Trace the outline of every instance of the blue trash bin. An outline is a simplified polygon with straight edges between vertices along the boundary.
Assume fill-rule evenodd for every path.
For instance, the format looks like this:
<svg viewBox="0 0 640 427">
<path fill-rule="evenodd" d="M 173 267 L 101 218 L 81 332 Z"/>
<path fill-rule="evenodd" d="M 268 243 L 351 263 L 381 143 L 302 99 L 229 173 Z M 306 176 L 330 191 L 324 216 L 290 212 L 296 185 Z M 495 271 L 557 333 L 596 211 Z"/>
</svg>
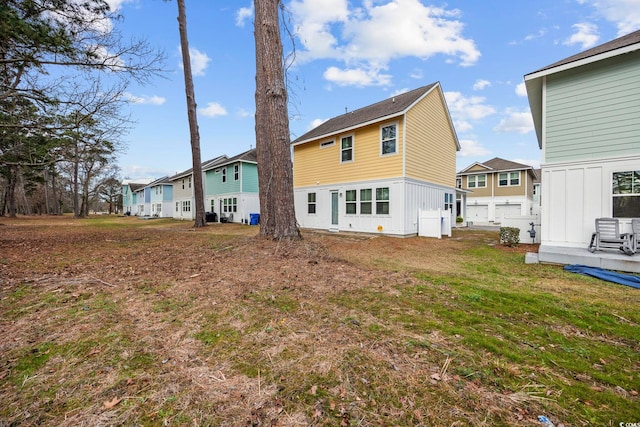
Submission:
<svg viewBox="0 0 640 427">
<path fill-rule="evenodd" d="M 251 213 L 250 216 L 250 225 L 257 225 L 259 224 L 260 214 L 256 213 Z"/>
</svg>

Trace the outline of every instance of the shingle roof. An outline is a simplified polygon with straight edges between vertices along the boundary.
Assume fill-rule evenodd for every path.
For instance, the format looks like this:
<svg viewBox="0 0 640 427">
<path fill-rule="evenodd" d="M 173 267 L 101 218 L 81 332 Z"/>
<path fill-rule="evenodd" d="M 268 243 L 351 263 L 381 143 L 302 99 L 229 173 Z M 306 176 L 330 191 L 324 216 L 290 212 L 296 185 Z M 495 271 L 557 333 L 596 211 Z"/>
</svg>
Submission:
<svg viewBox="0 0 640 427">
<path fill-rule="evenodd" d="M 544 67 L 529 74 L 534 74 L 546 70 L 594 56 L 618 49 L 635 44 L 640 43 L 640 30 L 639 30 L 613 40 L 587 50 L 566 58 Z"/>
<path fill-rule="evenodd" d="M 203 168 L 203 170 L 209 170 L 215 167 L 218 167 L 234 163 L 240 161 L 248 162 L 253 163 L 257 163 L 257 158 L 256 149 L 254 148 L 249 150 L 230 158 L 226 159 L 223 161 L 212 163 Z"/>
<path fill-rule="evenodd" d="M 167 183 L 167 185 L 170 181 L 169 177 L 168 176 L 164 176 L 164 177 L 158 179 L 146 185 L 146 187 L 151 187 L 158 186 L 156 185 Z"/>
<path fill-rule="evenodd" d="M 130 183 L 128 184 L 131 189 L 132 192 L 134 192 L 140 189 L 145 187 L 148 184 L 134 183 Z"/>
<path fill-rule="evenodd" d="M 226 160 L 228 156 L 222 155 L 212 159 L 208 160 L 201 163 L 202 170 L 209 168 L 214 165 Z M 176 174 L 168 178 L 169 182 L 192 174 L 194 168 L 190 168 L 182 172 Z"/>
<path fill-rule="evenodd" d="M 463 174 L 471 168 L 476 165 L 484 166 L 494 172 L 499 171 L 516 170 L 531 169 L 534 174 L 535 174 L 533 167 L 531 166 L 511 161 L 496 157 L 490 160 L 483 162 L 476 162 L 459 172 L 459 174 Z M 473 173 L 477 173 L 479 171 L 473 171 Z"/>
<path fill-rule="evenodd" d="M 437 85 L 439 84 L 436 82 L 387 99 L 376 103 L 341 115 L 328 120 L 293 141 L 292 144 L 294 144 L 324 136 L 333 134 L 365 123 L 372 122 L 387 117 L 397 115 L 403 112 Z"/>
</svg>

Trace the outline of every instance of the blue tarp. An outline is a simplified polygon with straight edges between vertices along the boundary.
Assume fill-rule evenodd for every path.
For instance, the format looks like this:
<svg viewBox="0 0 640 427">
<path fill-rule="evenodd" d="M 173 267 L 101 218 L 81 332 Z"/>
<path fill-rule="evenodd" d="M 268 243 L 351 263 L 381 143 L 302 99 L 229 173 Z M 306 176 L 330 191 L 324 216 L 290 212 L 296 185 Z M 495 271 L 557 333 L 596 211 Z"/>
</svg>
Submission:
<svg viewBox="0 0 640 427">
<path fill-rule="evenodd" d="M 630 275 L 616 272 L 596 267 L 591 267 L 583 265 L 576 264 L 572 265 L 567 265 L 563 268 L 568 271 L 593 277 L 603 280 L 629 286 L 640 289 L 640 276 Z"/>
</svg>

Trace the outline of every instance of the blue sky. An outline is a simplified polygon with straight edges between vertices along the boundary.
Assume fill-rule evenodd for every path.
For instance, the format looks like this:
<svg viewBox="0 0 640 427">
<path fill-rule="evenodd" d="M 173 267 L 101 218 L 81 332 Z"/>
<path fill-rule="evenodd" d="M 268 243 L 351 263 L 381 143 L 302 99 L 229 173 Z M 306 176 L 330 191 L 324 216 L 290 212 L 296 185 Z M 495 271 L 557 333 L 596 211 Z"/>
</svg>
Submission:
<svg viewBox="0 0 640 427">
<path fill-rule="evenodd" d="M 457 157 L 457 170 L 496 157 L 538 166 L 541 155 L 534 132 L 523 82 L 523 75 L 586 49 L 640 29 L 640 0 L 548 0 L 526 1 L 500 0 L 432 2 L 425 0 L 285 0 L 288 25 L 295 44 L 295 60 L 288 70 L 290 131 L 293 140 L 324 120 L 436 81 L 441 82 L 462 148 Z M 254 121 L 255 63 L 252 0 L 185 0 L 203 161 L 225 153 L 231 157 L 255 146 Z M 116 24 L 126 37 L 142 37 L 166 53 L 168 73 L 145 86 L 129 87 L 129 112 L 135 123 L 124 141 L 128 150 L 118 158 L 123 178 L 158 178 L 191 168 L 191 154 L 177 20 L 177 1 L 147 0 L 110 0 L 111 4 L 124 18 Z M 285 39 L 285 50 L 290 52 L 291 43 Z"/>
</svg>

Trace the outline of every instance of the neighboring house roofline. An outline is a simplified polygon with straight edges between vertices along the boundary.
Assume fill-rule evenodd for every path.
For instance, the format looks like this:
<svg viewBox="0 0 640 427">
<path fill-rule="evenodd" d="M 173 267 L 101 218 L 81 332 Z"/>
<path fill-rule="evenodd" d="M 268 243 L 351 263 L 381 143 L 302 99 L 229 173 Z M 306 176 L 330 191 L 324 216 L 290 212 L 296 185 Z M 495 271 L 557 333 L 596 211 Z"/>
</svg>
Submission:
<svg viewBox="0 0 640 427">
<path fill-rule="evenodd" d="M 168 184 L 170 183 L 169 178 L 168 176 L 165 176 L 154 181 L 145 186 L 145 187 L 149 187 L 149 188 L 157 186 L 161 184 Z"/>
<path fill-rule="evenodd" d="M 639 30 L 582 52 L 559 61 L 524 76 L 525 83 L 531 112 L 538 141 L 539 147 L 542 148 L 542 109 L 543 95 L 542 93 L 543 81 L 546 76 L 599 61 L 635 51 L 640 49 L 640 30 Z"/>
<path fill-rule="evenodd" d="M 335 137 L 336 135 L 352 131 L 359 128 L 373 124 L 378 123 L 402 116 L 430 93 L 434 90 L 440 87 L 440 83 L 437 82 L 400 94 L 370 105 L 332 118 L 324 122 L 293 141 L 290 145 L 295 146 L 322 139 Z M 442 99 L 447 111 L 447 118 L 454 135 L 457 148 L 459 151 L 460 145 L 449 112 L 446 102 L 446 100 Z"/>
<path fill-rule="evenodd" d="M 514 171 L 525 170 L 531 170 L 534 176 L 536 176 L 534 169 L 532 166 L 496 157 L 485 162 L 475 162 L 466 168 L 457 173 L 456 175 L 466 175 L 479 174 Z M 470 171 L 468 170 L 476 166 L 481 166 L 487 169 L 486 171 Z"/>
<path fill-rule="evenodd" d="M 203 168 L 203 172 L 213 169 L 229 165 L 235 163 L 240 162 L 253 164 L 257 164 L 257 151 L 255 147 L 251 149 L 246 151 L 233 157 L 225 159 L 219 162 L 211 163 L 205 168 Z"/>
<path fill-rule="evenodd" d="M 390 115 L 381 117 L 380 117 L 367 122 L 363 122 L 355 124 L 349 127 L 339 129 L 327 134 L 323 134 L 304 140 L 296 140 L 291 144 L 294 146 L 301 145 L 309 142 L 316 141 L 320 139 L 328 139 L 336 136 L 337 135 L 347 133 L 359 128 L 380 122 L 382 122 L 403 116 L 406 112 L 404 111 Z"/>
<path fill-rule="evenodd" d="M 146 184 L 136 183 L 130 183 L 128 184 L 127 184 L 131 189 L 132 192 L 136 192 L 142 189 L 146 186 Z"/>
<path fill-rule="evenodd" d="M 216 163 L 224 161 L 229 158 L 225 155 L 221 155 L 213 159 L 211 159 L 201 163 L 201 165 L 203 172 L 207 168 Z M 168 178 L 169 181 L 174 181 L 192 175 L 193 171 L 193 168 L 190 168 L 182 172 L 176 174 Z"/>
<path fill-rule="evenodd" d="M 619 55 L 631 52 L 640 49 L 640 30 L 636 31 L 579 53 L 556 62 L 524 76 L 525 80 L 538 78 L 547 75 L 588 64 Z"/>
<path fill-rule="evenodd" d="M 458 172 L 457 175 L 464 174 L 470 169 L 476 166 L 480 166 L 485 168 L 488 170 L 484 171 L 472 171 L 468 173 L 471 174 L 478 174 L 487 173 L 487 171 L 493 171 L 492 167 L 487 166 L 482 163 L 478 162 L 475 162 L 466 168 Z"/>
</svg>

